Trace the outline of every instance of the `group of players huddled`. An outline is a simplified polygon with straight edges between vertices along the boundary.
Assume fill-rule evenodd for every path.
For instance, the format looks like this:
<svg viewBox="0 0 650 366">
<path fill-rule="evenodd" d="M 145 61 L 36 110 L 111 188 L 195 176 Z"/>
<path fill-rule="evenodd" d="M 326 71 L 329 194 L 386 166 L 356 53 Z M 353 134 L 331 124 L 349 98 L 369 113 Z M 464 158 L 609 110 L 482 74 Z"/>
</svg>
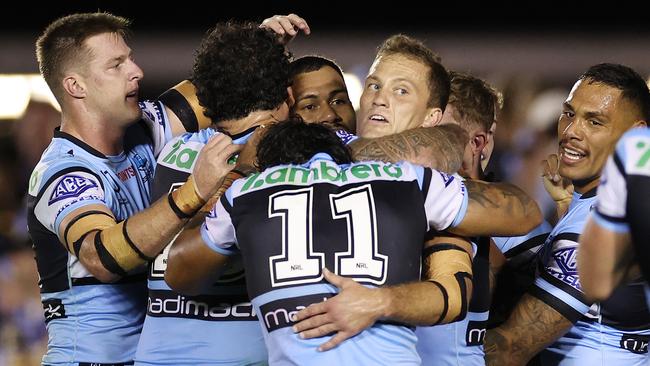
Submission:
<svg viewBox="0 0 650 366">
<path fill-rule="evenodd" d="M 62 123 L 32 174 L 29 186 L 29 232 L 34 245 L 49 341 L 43 365 L 527 365 L 649 365 L 650 315 L 646 301 L 650 271 L 650 228 L 643 222 L 650 211 L 650 132 L 650 90 L 634 70 L 619 64 L 595 64 L 579 77 L 564 102 L 558 125 L 558 153 L 548 158 L 541 180 L 557 204 L 558 222 L 545 222 L 536 203 L 517 187 L 489 179 L 483 172 L 491 156 L 501 95 L 478 77 L 446 70 L 437 55 L 419 41 L 403 34 L 388 37 L 379 47 L 364 84 L 358 112 L 353 109 L 340 67 L 330 59 L 309 55 L 294 60 L 286 44 L 300 32 L 311 33 L 307 22 L 295 14 L 270 17 L 261 24 L 234 21 L 219 23 L 205 36 L 195 56 L 192 75 L 154 100 L 139 101 L 138 91 L 143 75 L 126 42 L 129 20 L 107 13 L 85 13 L 61 17 L 49 25 L 35 44 L 40 70 L 62 108 Z"/>
</svg>

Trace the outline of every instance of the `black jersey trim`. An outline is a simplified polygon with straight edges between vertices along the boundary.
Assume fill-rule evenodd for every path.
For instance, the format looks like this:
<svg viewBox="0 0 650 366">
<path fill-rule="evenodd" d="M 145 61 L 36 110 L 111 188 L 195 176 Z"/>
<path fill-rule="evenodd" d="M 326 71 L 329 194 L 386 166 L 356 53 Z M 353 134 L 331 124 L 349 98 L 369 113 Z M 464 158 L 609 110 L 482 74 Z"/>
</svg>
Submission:
<svg viewBox="0 0 650 366">
<path fill-rule="evenodd" d="M 573 308 L 560 300 L 554 296 L 542 289 L 536 286 L 532 286 L 528 293 L 546 304 L 558 312 L 568 320 L 574 324 L 584 315 Z"/>
<path fill-rule="evenodd" d="M 604 214 L 605 213 L 600 212 L 600 210 L 596 209 L 597 214 L 606 220 L 611 222 L 620 223 L 627 223 L 627 217 L 616 217 Z"/>
<path fill-rule="evenodd" d="M 511 249 L 502 254 L 508 259 L 514 257 L 528 250 L 543 244 L 546 240 L 549 234 L 550 233 L 544 233 L 530 238 Z"/>
<path fill-rule="evenodd" d="M 540 270 L 540 277 L 550 283 L 554 286 L 565 292 L 588 307 L 592 305 L 586 302 L 586 300 L 583 293 L 578 290 L 555 277 L 544 270 Z"/>
<path fill-rule="evenodd" d="M 621 160 L 618 154 L 619 153 L 615 151 L 613 155 L 613 160 L 615 164 L 618 169 L 620 174 L 625 178 L 627 177 L 627 173 Z"/>
<path fill-rule="evenodd" d="M 99 285 L 116 285 L 138 283 L 143 282 L 147 280 L 147 273 L 140 273 L 138 274 L 130 275 L 122 277 L 118 281 L 107 283 L 99 281 L 98 279 L 94 277 L 72 278 L 71 281 L 73 286 Z"/>
<path fill-rule="evenodd" d="M 490 251 L 492 250 L 489 237 L 479 237 L 475 239 L 476 241 L 477 249 L 476 254 L 472 260 L 472 273 L 473 271 L 472 286 L 473 286 L 468 311 L 471 312 L 484 312 L 489 311 L 491 299 L 489 277 L 490 279 L 490 268 L 489 259 Z"/>
<path fill-rule="evenodd" d="M 428 168 L 424 168 L 423 178 L 422 187 L 423 196 L 423 200 L 426 201 L 429 190 L 429 187 L 431 183 L 432 175 L 432 170 Z"/>
<path fill-rule="evenodd" d="M 579 239 L 579 234 L 577 233 L 565 232 L 559 234 L 553 238 L 553 241 L 566 240 L 573 241 L 577 243 L 578 243 Z"/>
<path fill-rule="evenodd" d="M 597 187 L 595 187 L 581 195 L 580 199 L 586 199 L 595 197 L 597 193 Z"/>
<path fill-rule="evenodd" d="M 76 145 L 82 148 L 82 149 L 95 156 L 103 159 L 107 159 L 106 155 L 100 152 L 85 142 L 67 133 L 60 130 L 60 126 L 54 129 L 54 138 L 60 138 L 68 140 L 72 142 Z"/>
<path fill-rule="evenodd" d="M 231 214 L 232 210 L 232 206 L 228 200 L 225 193 L 219 198 L 225 210 L 230 214 Z"/>
</svg>

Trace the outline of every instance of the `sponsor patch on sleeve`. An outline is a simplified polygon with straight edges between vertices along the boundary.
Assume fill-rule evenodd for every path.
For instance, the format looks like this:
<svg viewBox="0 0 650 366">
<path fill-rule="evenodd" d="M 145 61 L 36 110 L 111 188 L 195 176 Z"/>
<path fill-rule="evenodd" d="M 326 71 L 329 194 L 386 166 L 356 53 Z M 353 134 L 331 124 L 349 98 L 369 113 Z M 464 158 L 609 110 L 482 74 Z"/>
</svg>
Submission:
<svg viewBox="0 0 650 366">
<path fill-rule="evenodd" d="M 51 205 L 62 200 L 81 196 L 85 192 L 91 189 L 100 187 L 94 176 L 81 173 L 78 174 L 65 174 L 56 184 L 52 190 L 48 201 L 48 205 Z"/>
<path fill-rule="evenodd" d="M 554 247 L 546 267 L 548 273 L 568 285 L 576 289 L 581 291 L 577 266 L 577 243 L 570 240 L 562 239 L 554 242 Z"/>
<path fill-rule="evenodd" d="M 158 103 L 150 101 L 142 101 L 138 103 L 142 111 L 144 119 L 145 118 L 160 125 L 164 125 L 164 116 L 162 110 L 162 106 Z"/>
<path fill-rule="evenodd" d="M 630 136 L 624 141 L 626 158 L 624 163 L 627 174 L 650 176 L 650 137 L 642 136 Z"/>
<path fill-rule="evenodd" d="M 57 233 L 58 226 L 63 218 L 62 212 L 70 212 L 71 209 L 80 207 L 84 204 L 101 203 L 105 203 L 105 196 L 99 178 L 89 172 L 83 171 L 72 171 L 64 174 L 54 180 L 46 187 L 39 201 L 36 205 L 34 211 L 36 216 L 42 224 L 53 232 Z"/>
</svg>

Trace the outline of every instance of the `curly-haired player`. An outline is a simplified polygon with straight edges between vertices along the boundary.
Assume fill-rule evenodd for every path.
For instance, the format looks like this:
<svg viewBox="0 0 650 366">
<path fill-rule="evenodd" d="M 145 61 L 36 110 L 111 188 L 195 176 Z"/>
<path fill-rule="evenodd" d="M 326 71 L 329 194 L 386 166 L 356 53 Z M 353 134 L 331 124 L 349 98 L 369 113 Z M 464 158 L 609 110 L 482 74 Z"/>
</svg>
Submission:
<svg viewBox="0 0 650 366">
<path fill-rule="evenodd" d="M 258 126 L 287 118 L 289 109 L 287 103 L 288 93 L 289 55 L 271 32 L 252 23 L 228 22 L 218 24 L 204 38 L 197 52 L 193 69 L 192 84 L 185 82 L 165 93 L 161 99 L 176 101 L 181 110 L 178 114 L 191 118 L 200 118 L 203 113 L 213 121 L 212 128 L 186 134 L 170 141 L 161 152 L 153 184 L 153 198 L 166 195 L 187 178 L 193 170 L 195 162 L 208 140 L 223 133 L 230 135 L 235 143 L 244 143 Z M 242 266 L 236 263 L 223 277 L 210 277 L 208 288 L 189 296 L 172 291 L 167 282 L 183 281 L 191 270 L 184 266 L 181 271 L 169 273 L 166 263 L 169 251 L 165 250 L 152 262 L 149 277 L 149 295 L 147 315 L 136 355 L 136 365 L 188 365 L 205 364 L 234 365 L 266 364 L 267 355 L 260 328 L 246 292 Z M 185 245 L 193 244 L 178 241 L 178 257 L 182 262 L 195 253 Z M 195 87 L 199 105 L 184 102 L 182 97 L 190 101 Z"/>
</svg>

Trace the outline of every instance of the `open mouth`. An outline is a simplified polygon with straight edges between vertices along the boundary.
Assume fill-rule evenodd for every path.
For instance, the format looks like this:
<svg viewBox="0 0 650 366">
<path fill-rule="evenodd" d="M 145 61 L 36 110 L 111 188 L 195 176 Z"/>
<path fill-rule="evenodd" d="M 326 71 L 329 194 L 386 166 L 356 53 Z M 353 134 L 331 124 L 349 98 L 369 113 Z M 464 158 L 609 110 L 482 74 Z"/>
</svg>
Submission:
<svg viewBox="0 0 650 366">
<path fill-rule="evenodd" d="M 562 160 L 563 160 L 568 163 L 577 162 L 586 157 L 586 154 L 574 148 L 564 147 L 561 148 L 561 153 L 560 153 Z"/>
<path fill-rule="evenodd" d="M 384 116 L 377 114 L 373 114 L 368 117 L 368 120 L 375 122 L 382 123 L 388 123 L 388 121 Z"/>
</svg>

